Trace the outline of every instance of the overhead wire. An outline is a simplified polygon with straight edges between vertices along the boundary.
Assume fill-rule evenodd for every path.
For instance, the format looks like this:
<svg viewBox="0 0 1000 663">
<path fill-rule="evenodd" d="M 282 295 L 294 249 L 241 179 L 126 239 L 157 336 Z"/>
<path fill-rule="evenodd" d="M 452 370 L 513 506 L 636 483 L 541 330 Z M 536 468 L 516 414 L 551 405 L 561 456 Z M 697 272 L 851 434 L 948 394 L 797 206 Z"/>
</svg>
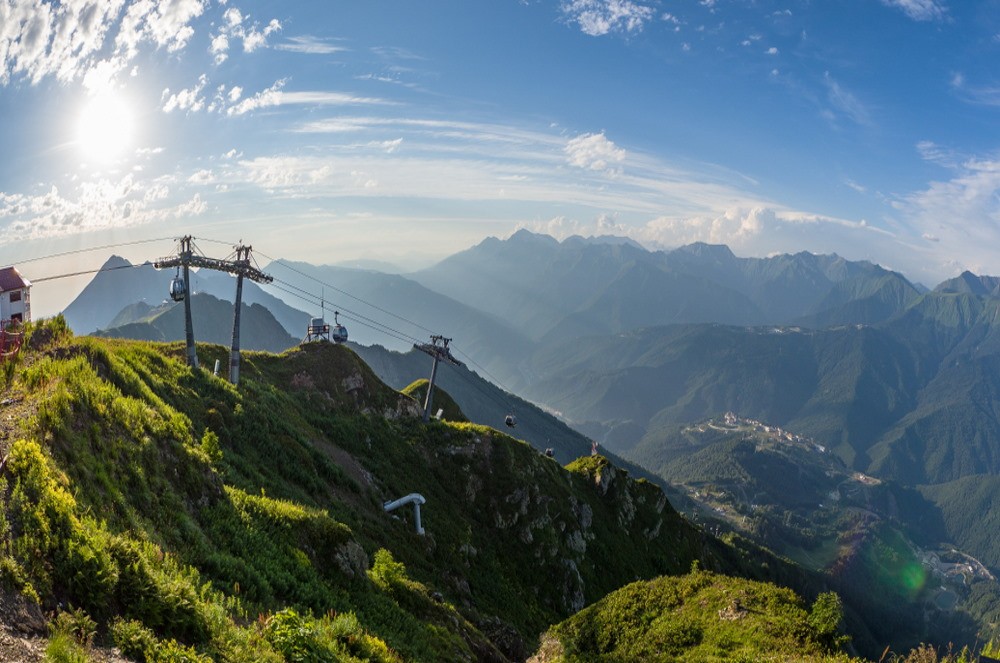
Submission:
<svg viewBox="0 0 1000 663">
<path fill-rule="evenodd" d="M 113 267 L 86 270 L 30 279 L 32 284 L 71 277 L 97 273 L 115 271 L 125 269 L 132 269 L 141 267 L 144 265 L 136 265 L 131 264 L 127 265 L 121 265 Z"/>
<path fill-rule="evenodd" d="M 341 307 L 334 302 L 328 302 L 336 307 L 338 311 L 346 314 L 346 317 L 351 317 L 356 321 L 364 321 L 376 326 L 378 329 L 387 331 L 394 335 L 400 340 L 405 340 L 419 344 L 421 340 L 385 324 L 344 307 Z M 312 298 L 314 303 L 325 303 L 325 298 L 317 296 L 313 293 L 303 289 L 291 283 L 278 279 L 274 279 L 272 283 L 278 283 L 305 294 Z"/>
<path fill-rule="evenodd" d="M 337 287 L 292 266 L 282 260 L 273 258 L 261 252 L 256 253 L 282 267 L 318 283 L 323 286 L 421 330 L 434 334 L 434 330 Z M 330 302 L 347 320 L 391 337 L 402 342 L 420 344 L 422 340 L 357 312 Z M 161 237 L 78 249 L 25 259 L 18 262 L 26 263 L 89 252 L 171 240 L 176 241 L 177 237 Z M 325 305 L 325 295 L 318 296 L 289 282 L 275 279 L 271 286 L 278 290 L 312 304 Z M 128 265 L 77 271 L 31 279 L 33 283 L 37 283 L 90 274 L 136 268 L 144 265 Z M 487 376 L 502 393 L 509 393 L 497 378 L 465 352 L 457 350 L 467 361 Z M 494 402 L 498 402 L 496 395 L 486 390 L 465 371 L 457 371 L 462 378 Z M 191 237 L 200 241 L 231 246 L 241 244 L 202 237 Z M 511 408 L 510 400 L 500 405 Z M 197 246 L 193 245 L 200 254 L 205 255 Z"/>
<path fill-rule="evenodd" d="M 408 343 L 416 340 L 411 337 L 406 336 L 399 332 L 376 321 L 365 322 L 368 318 L 362 319 L 358 317 L 352 311 L 345 314 L 341 313 L 345 319 L 362 326 L 385 334 L 400 341 Z M 275 281 L 280 285 L 270 284 L 276 289 L 314 305 L 318 305 L 321 299 L 314 294 L 281 281 Z M 301 292 L 295 292 L 287 288 L 281 287 L 281 285 L 287 285 Z"/>
<path fill-rule="evenodd" d="M 467 362 L 478 368 L 486 377 L 490 378 L 493 384 L 506 393 L 511 393 L 502 385 L 501 381 L 494 376 L 484 367 L 473 359 L 471 356 L 459 349 L 456 349 L 456 352 L 465 358 Z"/>
<path fill-rule="evenodd" d="M 19 264 L 54 258 L 63 257 L 80 253 L 141 244 L 173 240 L 176 238 L 170 237 L 158 238 L 132 241 L 93 247 L 77 249 L 48 255 L 25 259 L 18 259 Z"/>
<path fill-rule="evenodd" d="M 508 411 L 513 411 L 512 403 L 504 397 L 500 396 L 504 400 L 499 400 L 496 394 L 486 389 L 479 381 L 475 380 L 471 377 L 471 371 L 467 370 L 462 370 L 459 366 L 448 365 L 464 380 L 491 400 L 502 408 Z M 508 393 L 503 388 L 496 384 L 493 385 L 503 393 Z"/>
<path fill-rule="evenodd" d="M 411 341 L 418 345 L 421 341 L 405 333 L 363 316 L 360 316 L 373 324 L 366 324 L 356 318 L 360 315 L 341 306 L 339 309 L 344 317 L 371 329 L 382 332 L 401 341 Z M 486 389 L 480 382 L 472 378 L 470 370 L 463 370 L 457 366 L 451 366 L 457 375 L 489 399 L 509 411 L 513 411 L 513 405 L 510 400 Z M 260 255 L 301 275 L 348 296 L 387 314 L 430 332 L 430 330 L 404 317 L 365 301 L 308 274 L 261 253 Z M 323 297 L 317 298 L 315 294 L 285 281 L 276 278 L 274 282 L 283 285 L 306 295 L 297 294 L 279 286 L 274 287 L 313 304 L 324 301 Z M 509 393 L 495 376 L 464 352 L 457 350 L 460 354 L 490 378 L 501 394 Z"/>
<path fill-rule="evenodd" d="M 259 252 L 259 255 L 289 270 L 353 299 L 372 308 L 429 333 L 434 335 L 436 332 L 421 324 L 383 308 L 323 281 L 316 277 L 301 270 L 299 270 L 279 259 L 276 259 Z"/>
</svg>

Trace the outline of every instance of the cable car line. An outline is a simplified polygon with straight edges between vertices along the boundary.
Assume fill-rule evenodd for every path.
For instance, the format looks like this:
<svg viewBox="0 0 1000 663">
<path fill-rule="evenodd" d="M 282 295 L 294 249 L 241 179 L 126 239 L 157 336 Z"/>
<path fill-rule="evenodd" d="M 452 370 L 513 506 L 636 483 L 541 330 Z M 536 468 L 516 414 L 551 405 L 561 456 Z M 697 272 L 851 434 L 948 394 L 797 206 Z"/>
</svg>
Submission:
<svg viewBox="0 0 1000 663">
<path fill-rule="evenodd" d="M 335 313 L 335 317 L 342 314 L 347 320 L 405 343 L 421 344 L 421 340 L 378 321 L 333 303 L 339 309 Z M 258 252 L 263 257 L 287 269 L 423 331 L 434 333 L 430 329 L 416 322 L 325 282 L 282 261 Z M 162 237 L 83 248 L 20 260 L 20 264 L 25 263 L 108 249 L 173 240 L 177 241 L 177 237 Z M 486 389 L 469 375 L 464 374 L 455 367 L 458 375 L 490 400 L 509 410 L 506 420 L 507 425 L 513 427 L 513 407 L 509 400 Z M 272 285 L 276 289 L 313 305 L 324 305 L 325 299 L 293 284 L 276 279 Z M 34 283 L 38 283 L 84 275 L 143 267 L 144 264 L 131 264 L 111 267 L 76 271 L 30 279 Z M 478 368 L 504 395 L 509 393 L 497 378 L 465 352 L 457 350 L 470 364 Z M 191 239 L 224 245 L 237 246 L 233 243 L 204 237 Z M 191 245 L 198 254 L 206 256 L 192 241 Z"/>
<path fill-rule="evenodd" d="M 316 277 L 295 268 L 281 260 L 272 258 L 262 253 L 258 253 L 263 257 L 271 260 L 273 264 L 277 264 L 296 273 L 355 300 L 359 302 L 411 325 L 417 328 L 432 334 L 436 332 L 420 324 L 402 316 L 385 309 L 330 284 L 324 282 Z"/>
<path fill-rule="evenodd" d="M 84 248 L 31 258 L 18 260 L 19 264 L 60 257 L 93 251 L 148 243 L 174 240 L 176 238 L 170 237 L 160 238 L 133 241 L 88 248 Z"/>
<path fill-rule="evenodd" d="M 370 321 L 374 324 L 369 324 L 361 320 L 350 315 L 343 316 L 352 322 L 376 331 L 381 332 L 397 340 L 408 343 L 413 341 L 412 337 L 406 337 L 389 328 L 382 325 L 376 321 Z M 275 284 L 278 283 L 285 283 L 277 280 L 270 285 L 276 289 L 314 305 L 320 304 L 320 298 L 307 291 L 295 288 L 306 294 L 299 294 Z M 340 315 L 345 315 L 342 311 Z"/>
<path fill-rule="evenodd" d="M 30 279 L 32 284 L 76 276 L 121 270 L 122 269 L 132 269 L 144 266 L 142 265 L 122 265 L 114 267 L 86 270 L 62 274 Z"/>
<path fill-rule="evenodd" d="M 459 367 L 453 365 L 452 369 L 456 373 L 464 380 L 493 402 L 505 410 L 512 411 L 511 402 L 504 400 L 499 400 L 497 395 L 493 393 L 471 377 L 471 372 L 467 371 L 463 372 Z"/>
<path fill-rule="evenodd" d="M 334 302 L 325 302 L 337 308 L 342 313 L 353 317 L 349 318 L 358 321 L 363 320 L 375 325 L 380 328 L 391 331 L 400 340 L 418 343 L 422 341 L 397 329 L 392 328 L 385 324 L 339 305 Z M 271 286 L 276 287 L 273 283 L 279 283 L 302 293 L 312 298 L 311 303 L 316 304 L 326 300 L 317 296 L 313 293 L 303 289 L 295 285 L 279 279 L 275 279 Z M 387 311 L 384 312 L 393 315 Z M 288 290 L 282 290 L 288 292 Z"/>
</svg>

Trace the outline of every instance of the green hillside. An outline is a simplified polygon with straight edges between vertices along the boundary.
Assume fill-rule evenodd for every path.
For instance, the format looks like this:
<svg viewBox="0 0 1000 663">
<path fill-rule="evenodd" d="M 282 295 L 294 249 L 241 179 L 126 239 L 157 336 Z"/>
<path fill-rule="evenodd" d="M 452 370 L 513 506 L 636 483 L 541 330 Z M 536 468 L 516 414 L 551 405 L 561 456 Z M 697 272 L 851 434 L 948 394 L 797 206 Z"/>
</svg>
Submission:
<svg viewBox="0 0 1000 663">
<path fill-rule="evenodd" d="M 821 588 L 814 578 L 758 550 L 723 544 L 685 523 L 653 484 L 632 480 L 596 456 L 564 468 L 527 445 L 486 427 L 443 422 L 419 423 L 415 401 L 384 386 L 350 349 L 332 344 L 307 344 L 280 355 L 246 353 L 240 388 L 183 365 L 183 346 L 71 336 L 56 321 L 34 331 L 28 348 L 10 373 L 2 406 L 3 508 L 0 530 L 0 566 L 6 614 L 30 614 L 26 627 L 40 637 L 49 618 L 56 620 L 50 648 L 67 648 L 80 639 L 105 647 L 114 644 L 135 660 L 424 660 L 520 660 L 533 650 L 543 629 L 633 580 L 683 572 L 697 558 L 709 568 L 781 578 L 814 596 Z M 386 515 L 382 503 L 415 492 L 427 499 L 421 513 L 426 536 L 416 535 L 411 506 Z M 227 355 L 222 345 L 197 348 L 203 366 Z"/>
<path fill-rule="evenodd" d="M 833 593 L 821 595 L 810 608 L 793 592 L 766 584 L 723 576 L 696 569 L 687 575 L 634 583 L 618 590 L 546 632 L 537 663 L 558 663 L 568 661 L 781 661 L 846 662 L 852 660 L 846 655 L 835 653 L 841 612 L 839 599 Z"/>
</svg>

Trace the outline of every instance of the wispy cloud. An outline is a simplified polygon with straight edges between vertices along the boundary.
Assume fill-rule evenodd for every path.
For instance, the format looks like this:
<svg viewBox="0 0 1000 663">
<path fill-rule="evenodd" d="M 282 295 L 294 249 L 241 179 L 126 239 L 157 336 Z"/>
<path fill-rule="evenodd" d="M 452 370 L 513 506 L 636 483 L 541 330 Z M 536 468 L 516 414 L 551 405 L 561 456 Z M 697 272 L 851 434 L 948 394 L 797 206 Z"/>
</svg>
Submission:
<svg viewBox="0 0 1000 663">
<path fill-rule="evenodd" d="M 348 49 L 341 45 L 333 43 L 329 40 L 307 35 L 289 37 L 287 41 L 275 44 L 274 49 L 300 53 L 324 55 L 347 51 Z"/>
<path fill-rule="evenodd" d="M 337 106 L 352 105 L 393 105 L 397 103 L 385 99 L 373 97 L 366 97 L 345 93 L 330 91 L 298 91 L 281 93 L 280 104 L 301 104 L 322 106 L 329 105 Z"/>
<path fill-rule="evenodd" d="M 950 85 L 957 95 L 960 98 L 968 103 L 985 106 L 1000 106 L 1000 85 L 970 85 L 963 73 L 954 73 L 950 81 Z"/>
<path fill-rule="evenodd" d="M 601 36 L 613 32 L 633 33 L 642 30 L 644 24 L 653 18 L 654 10 L 650 7 L 627 0 L 567 0 L 562 3 L 561 8 L 562 12 L 571 22 L 575 22 L 584 33 L 593 36 Z"/>
<path fill-rule="evenodd" d="M 916 150 L 922 159 L 945 167 L 955 169 L 960 167 L 961 163 L 967 160 L 967 156 L 961 155 L 954 150 L 937 144 L 931 141 L 919 141 L 916 146 Z"/>
<path fill-rule="evenodd" d="M 894 204 L 895 209 L 907 219 L 919 233 L 939 244 L 947 255 L 961 256 L 961 267 L 978 273 L 997 274 L 994 247 L 1000 244 L 1000 158 L 996 155 L 970 158 L 955 164 L 956 155 L 939 147 L 922 144 L 933 160 L 951 169 L 951 179 L 931 182 L 922 190 L 900 197 Z"/>
<path fill-rule="evenodd" d="M 289 92 L 283 91 L 288 79 L 280 79 L 271 86 L 243 99 L 243 88 L 237 85 L 227 89 L 225 85 L 221 85 L 216 88 L 211 102 L 207 102 L 204 92 L 209 81 L 206 74 L 202 74 L 193 86 L 174 92 L 167 88 L 161 93 L 162 111 L 169 113 L 175 110 L 198 112 L 205 110 L 210 113 L 224 113 L 230 116 L 239 116 L 261 109 L 286 105 L 340 106 L 359 105 L 394 105 L 395 102 L 373 97 L 365 97 L 333 91 L 299 91 Z"/>
<path fill-rule="evenodd" d="M 938 20 L 944 18 L 947 13 L 945 4 L 936 0 L 880 0 L 885 5 L 901 9 L 906 15 L 915 20 L 922 21 Z"/>
<path fill-rule="evenodd" d="M 833 112 L 827 110 L 827 117 L 833 122 L 837 116 L 846 117 L 856 124 L 867 126 L 871 124 L 871 115 L 866 105 L 831 76 L 829 72 L 825 72 L 823 82 L 827 90 L 827 99 Z"/>
<path fill-rule="evenodd" d="M 281 91 L 286 82 L 285 78 L 277 81 L 270 87 L 240 101 L 226 110 L 226 113 L 231 116 L 239 116 L 263 108 L 279 105 L 282 101 L 283 92 Z"/>
</svg>

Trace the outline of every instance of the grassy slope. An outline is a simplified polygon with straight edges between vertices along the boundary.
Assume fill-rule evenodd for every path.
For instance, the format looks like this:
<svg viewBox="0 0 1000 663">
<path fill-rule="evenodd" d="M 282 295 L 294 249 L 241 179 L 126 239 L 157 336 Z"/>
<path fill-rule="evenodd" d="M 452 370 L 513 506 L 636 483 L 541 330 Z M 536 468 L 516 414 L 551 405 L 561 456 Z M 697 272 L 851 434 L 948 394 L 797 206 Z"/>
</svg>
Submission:
<svg viewBox="0 0 1000 663">
<path fill-rule="evenodd" d="M 707 567 L 795 585 L 812 597 L 823 589 L 814 577 L 734 538 L 727 546 L 685 523 L 654 484 L 633 480 L 600 457 L 585 457 L 565 468 L 523 443 L 483 426 L 442 422 L 420 425 L 414 400 L 384 386 L 350 349 L 329 344 L 309 344 L 280 355 L 246 353 L 240 388 L 182 364 L 183 346 L 63 336 L 52 325 L 36 334 L 5 395 L 2 492 L 5 506 L 0 524 L 0 576 L 8 592 L 47 611 L 74 605 L 94 618 L 99 641 L 116 643 L 132 657 L 154 661 L 172 651 L 222 660 L 281 660 L 300 650 L 327 652 L 312 660 L 502 660 L 525 657 L 546 627 L 633 580 L 683 572 L 699 558 Z M 423 494 L 425 538 L 415 534 L 409 507 L 386 516 L 381 503 L 414 491 Z M 202 366 L 228 354 L 222 346 L 198 346 Z"/>
<path fill-rule="evenodd" d="M 552 628 L 546 635 L 537 663 L 554 663 L 566 661 L 702 661 L 706 662 L 743 661 L 749 662 L 780 661 L 848 662 L 850 658 L 833 652 L 840 607 L 835 595 L 828 594 L 817 600 L 810 609 L 791 591 L 766 584 L 695 570 L 685 576 L 660 578 L 628 585 Z"/>
</svg>

